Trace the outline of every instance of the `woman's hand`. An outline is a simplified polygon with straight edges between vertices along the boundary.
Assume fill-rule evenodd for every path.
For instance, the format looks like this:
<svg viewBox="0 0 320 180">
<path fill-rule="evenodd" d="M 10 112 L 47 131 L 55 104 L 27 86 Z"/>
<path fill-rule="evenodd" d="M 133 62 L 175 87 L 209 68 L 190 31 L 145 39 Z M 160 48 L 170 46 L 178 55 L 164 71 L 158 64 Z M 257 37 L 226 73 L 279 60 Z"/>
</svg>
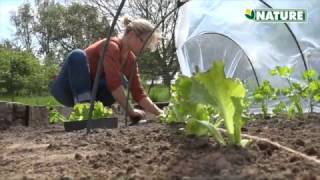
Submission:
<svg viewBox="0 0 320 180">
<path fill-rule="evenodd" d="M 129 116 L 133 118 L 140 117 L 141 120 L 144 116 L 145 118 L 146 113 L 142 110 L 138 109 L 133 109 L 133 110 L 129 112 Z"/>
<path fill-rule="evenodd" d="M 131 122 L 130 126 L 136 124 L 142 119 L 145 117 L 145 112 L 142 110 L 137 109 L 133 109 L 130 113 L 129 111 L 129 115 Z"/>
<path fill-rule="evenodd" d="M 165 112 L 161 109 L 159 109 L 159 114 L 156 115 L 159 116 L 163 114 Z"/>
</svg>

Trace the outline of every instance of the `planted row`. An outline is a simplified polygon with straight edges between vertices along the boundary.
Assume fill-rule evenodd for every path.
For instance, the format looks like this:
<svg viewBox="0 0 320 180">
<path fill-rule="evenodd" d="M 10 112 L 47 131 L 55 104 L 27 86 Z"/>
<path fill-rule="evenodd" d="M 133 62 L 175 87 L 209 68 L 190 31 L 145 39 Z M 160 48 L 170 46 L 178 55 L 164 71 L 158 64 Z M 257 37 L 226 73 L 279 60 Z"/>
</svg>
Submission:
<svg viewBox="0 0 320 180">
<path fill-rule="evenodd" d="M 314 70 L 309 70 L 303 73 L 303 78 L 306 83 L 304 84 L 293 82 L 291 77 L 293 69 L 286 67 L 277 67 L 269 73 L 274 76 L 278 76 L 287 80 L 289 87 L 274 88 L 269 81 L 264 81 L 263 84 L 254 91 L 254 97 L 252 102 L 247 96 L 247 90 L 241 81 L 237 79 L 226 78 L 224 71 L 224 65 L 222 61 L 215 61 L 212 68 L 207 72 L 194 74 L 192 77 L 180 76 L 172 87 L 172 94 L 169 106 L 165 108 L 164 113 L 161 120 L 166 123 L 185 123 L 185 129 L 187 134 L 192 134 L 198 136 L 212 136 L 219 144 L 224 145 L 231 144 L 245 146 L 249 141 L 241 138 L 241 128 L 250 117 L 248 113 L 249 106 L 253 103 L 260 103 L 264 117 L 275 114 L 286 113 L 291 120 L 296 114 L 303 114 L 302 102 L 306 100 L 310 102 L 311 111 L 316 103 L 320 102 L 320 78 Z M 271 100 L 279 101 L 273 110 L 273 114 L 269 114 L 268 106 Z M 227 140 L 223 136 L 218 129 L 223 126 L 227 132 Z M 283 101 L 288 98 L 288 102 Z"/>
<path fill-rule="evenodd" d="M 315 104 L 320 102 L 320 78 L 315 70 L 308 70 L 303 73 L 303 77 L 304 83 L 299 83 L 292 81 L 292 77 L 293 69 L 288 67 L 279 67 L 279 66 L 269 72 L 273 76 L 278 76 L 285 79 L 288 82 L 288 86 L 277 88 L 273 87 L 269 81 L 265 80 L 261 86 L 257 88 L 254 92 L 254 101 L 261 104 L 261 107 L 264 117 L 269 117 L 267 116 L 283 113 L 287 114 L 289 119 L 291 119 L 297 115 L 303 115 L 303 109 L 302 102 L 309 102 L 310 107 L 310 111 L 313 112 Z M 270 100 L 274 100 L 278 101 L 277 105 L 272 110 L 273 114 L 270 114 L 268 108 Z"/>
</svg>

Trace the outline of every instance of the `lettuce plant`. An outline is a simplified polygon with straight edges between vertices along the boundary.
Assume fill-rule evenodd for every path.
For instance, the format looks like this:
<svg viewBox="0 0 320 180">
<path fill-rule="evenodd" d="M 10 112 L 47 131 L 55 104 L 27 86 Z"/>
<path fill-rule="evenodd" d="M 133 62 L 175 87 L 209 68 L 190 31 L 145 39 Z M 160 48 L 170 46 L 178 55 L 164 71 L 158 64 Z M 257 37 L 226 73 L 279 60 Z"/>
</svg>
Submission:
<svg viewBox="0 0 320 180">
<path fill-rule="evenodd" d="M 230 144 L 245 146 L 248 141 L 241 138 L 242 115 L 244 108 L 244 99 L 247 91 L 241 81 L 225 77 L 224 69 L 224 65 L 222 61 L 215 61 L 212 68 L 207 72 L 201 73 L 197 73 L 192 77 L 180 76 L 173 86 L 172 98 L 169 106 L 168 106 L 162 119 L 165 122 L 170 123 L 181 122 L 186 123 L 186 132 L 189 134 L 193 134 L 199 136 L 212 136 L 216 139 L 218 143 L 223 145 Z M 223 123 L 229 137 L 226 142 L 218 129 Z"/>
<path fill-rule="evenodd" d="M 73 107 L 73 111 L 68 118 L 65 117 L 61 114 L 55 109 L 54 108 L 50 108 L 49 113 L 49 122 L 52 123 L 62 123 L 68 121 L 78 121 L 87 120 L 88 118 L 90 103 L 80 103 L 82 104 L 77 104 Z M 109 117 L 113 114 L 112 109 L 103 106 L 102 102 L 95 102 L 94 108 L 92 116 L 92 119 L 100 119 Z"/>
<path fill-rule="evenodd" d="M 83 103 L 79 104 L 76 104 L 73 109 L 75 110 L 70 114 L 69 119 L 69 121 L 78 121 L 85 120 L 89 119 L 88 114 L 89 116 L 90 103 Z M 111 109 L 103 106 L 102 102 L 95 102 L 94 108 L 92 116 L 92 119 L 97 119 L 109 117 L 113 114 Z"/>
</svg>

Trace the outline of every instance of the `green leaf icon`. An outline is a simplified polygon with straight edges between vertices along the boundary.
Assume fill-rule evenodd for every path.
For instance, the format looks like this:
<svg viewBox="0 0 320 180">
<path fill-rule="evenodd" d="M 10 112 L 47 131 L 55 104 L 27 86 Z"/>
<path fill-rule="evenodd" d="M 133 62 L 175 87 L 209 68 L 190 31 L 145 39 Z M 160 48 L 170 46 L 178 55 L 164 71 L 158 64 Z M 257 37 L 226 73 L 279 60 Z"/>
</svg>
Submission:
<svg viewBox="0 0 320 180">
<path fill-rule="evenodd" d="M 249 9 L 246 9 L 245 16 L 249 19 L 254 19 L 255 14 L 253 13 L 255 12 Z"/>
</svg>

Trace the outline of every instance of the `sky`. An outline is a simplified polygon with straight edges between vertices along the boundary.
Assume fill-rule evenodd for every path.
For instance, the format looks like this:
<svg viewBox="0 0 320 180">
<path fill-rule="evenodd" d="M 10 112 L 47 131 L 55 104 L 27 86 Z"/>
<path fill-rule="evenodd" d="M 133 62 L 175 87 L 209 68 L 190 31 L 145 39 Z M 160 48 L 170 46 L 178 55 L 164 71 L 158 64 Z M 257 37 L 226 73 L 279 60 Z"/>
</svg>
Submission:
<svg viewBox="0 0 320 180">
<path fill-rule="evenodd" d="M 18 7 L 26 1 L 27 0 L 0 0 L 0 41 L 6 39 L 12 39 L 14 32 L 14 27 L 11 25 L 10 20 L 10 12 L 15 11 L 17 11 Z"/>
<path fill-rule="evenodd" d="M 34 2 L 34 0 L 0 0 L 0 42 L 5 39 L 12 39 L 14 34 L 15 29 L 14 28 L 10 21 L 10 12 L 15 12 L 17 11 L 19 6 L 26 2 Z M 56 0 L 56 2 L 64 3 L 68 1 L 69 0 Z"/>
</svg>

